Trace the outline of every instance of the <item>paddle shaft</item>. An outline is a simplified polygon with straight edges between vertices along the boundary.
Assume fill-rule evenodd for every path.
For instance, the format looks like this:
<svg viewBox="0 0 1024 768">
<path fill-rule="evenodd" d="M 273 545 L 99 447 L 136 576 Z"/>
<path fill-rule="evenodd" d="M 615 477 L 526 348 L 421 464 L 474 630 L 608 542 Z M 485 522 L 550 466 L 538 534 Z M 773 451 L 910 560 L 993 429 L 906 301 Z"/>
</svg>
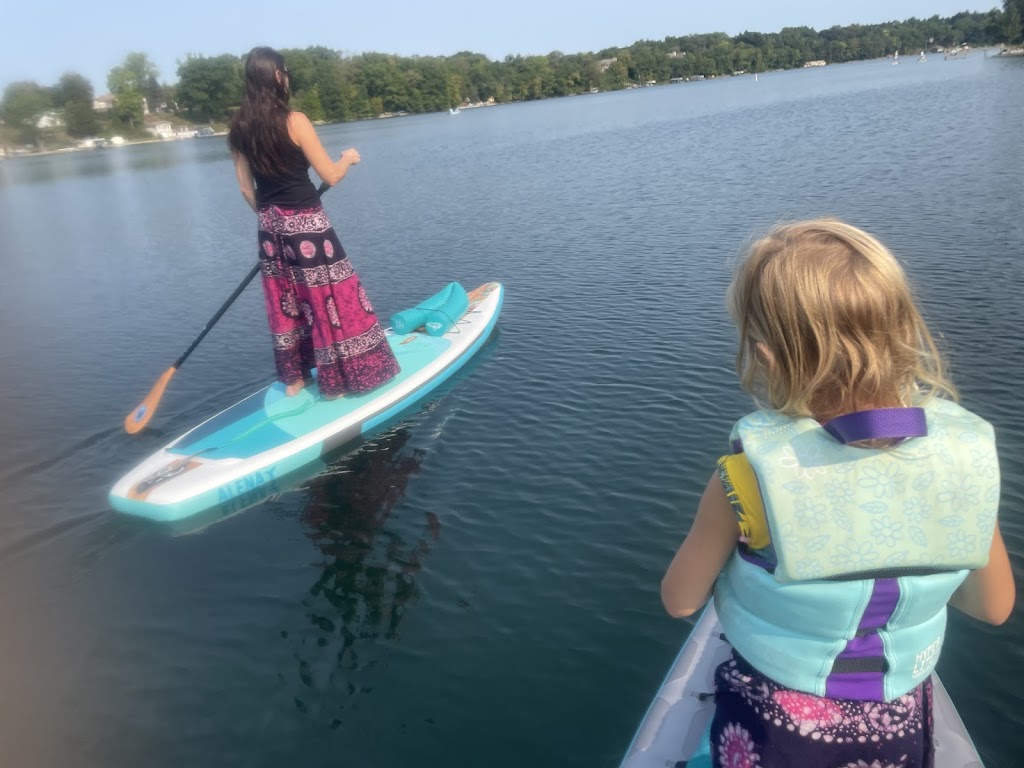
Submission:
<svg viewBox="0 0 1024 768">
<path fill-rule="evenodd" d="M 212 317 L 201 332 L 182 355 L 176 360 L 172 367 L 176 369 L 180 367 L 232 304 L 245 289 L 260 270 L 260 263 L 257 262 L 220 308 Z M 319 197 L 331 186 L 324 181 L 317 190 Z"/>
<path fill-rule="evenodd" d="M 257 262 L 227 300 L 218 310 L 187 349 L 175 362 L 172 366 L 163 373 L 146 397 L 125 419 L 124 426 L 126 432 L 134 434 L 142 430 L 152 417 L 168 384 L 176 371 L 194 350 L 237 298 L 245 289 L 260 269 L 260 263 Z M 325 182 L 316 190 L 321 197 L 330 186 Z"/>
<path fill-rule="evenodd" d="M 173 365 L 174 368 L 179 368 L 182 364 L 194 350 L 237 298 L 244 290 L 260 270 L 260 263 L 258 262 L 252 268 L 243 280 L 235 289 L 226 301 L 208 322 L 202 331 L 193 341 L 184 353 L 177 359 Z"/>
</svg>

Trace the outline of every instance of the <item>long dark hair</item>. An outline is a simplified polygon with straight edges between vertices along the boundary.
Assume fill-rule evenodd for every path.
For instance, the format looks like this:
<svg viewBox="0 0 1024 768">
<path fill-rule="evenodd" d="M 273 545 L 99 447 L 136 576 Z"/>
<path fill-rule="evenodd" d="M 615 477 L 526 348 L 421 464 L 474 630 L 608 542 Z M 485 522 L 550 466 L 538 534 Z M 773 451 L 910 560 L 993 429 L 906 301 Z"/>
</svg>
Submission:
<svg viewBox="0 0 1024 768">
<path fill-rule="evenodd" d="M 228 142 L 232 150 L 245 156 L 254 172 L 265 177 L 281 175 L 287 172 L 289 156 L 298 151 L 288 134 L 287 123 L 289 114 L 290 80 L 282 55 L 270 47 L 254 47 L 245 58 L 245 94 L 242 105 L 231 121 Z"/>
</svg>

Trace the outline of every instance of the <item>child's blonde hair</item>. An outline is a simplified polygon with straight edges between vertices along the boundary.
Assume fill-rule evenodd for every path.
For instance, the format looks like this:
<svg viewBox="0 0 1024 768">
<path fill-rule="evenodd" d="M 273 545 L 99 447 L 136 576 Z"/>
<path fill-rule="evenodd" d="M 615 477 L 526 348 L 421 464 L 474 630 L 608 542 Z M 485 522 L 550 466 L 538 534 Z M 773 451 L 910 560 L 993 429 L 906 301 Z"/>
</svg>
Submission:
<svg viewBox="0 0 1024 768">
<path fill-rule="evenodd" d="M 778 226 L 751 246 L 737 270 L 727 295 L 730 312 L 738 326 L 740 342 L 736 365 L 743 389 L 771 408 L 790 415 L 825 419 L 839 414 L 870 408 L 919 405 L 937 394 L 956 399 L 956 390 L 946 377 L 940 353 L 913 300 L 904 272 L 892 254 L 875 237 L 836 219 L 826 218 Z"/>
</svg>

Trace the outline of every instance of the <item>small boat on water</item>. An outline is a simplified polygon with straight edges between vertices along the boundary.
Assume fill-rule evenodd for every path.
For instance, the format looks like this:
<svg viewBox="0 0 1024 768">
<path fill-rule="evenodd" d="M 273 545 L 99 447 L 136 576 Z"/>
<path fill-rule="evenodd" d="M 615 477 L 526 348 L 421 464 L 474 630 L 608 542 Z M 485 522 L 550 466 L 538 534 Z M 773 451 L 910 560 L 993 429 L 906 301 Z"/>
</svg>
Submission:
<svg viewBox="0 0 1024 768">
<path fill-rule="evenodd" d="M 927 58 L 924 51 L 922 49 L 919 56 L 918 61 L 923 63 L 927 61 Z"/>
<path fill-rule="evenodd" d="M 898 65 L 899 63 L 899 53 L 897 49 L 894 54 L 894 56 L 892 64 L 894 65 Z"/>
<path fill-rule="evenodd" d="M 452 115 L 457 115 L 461 113 L 461 111 L 458 107 L 454 107 L 449 109 L 449 114 Z"/>
<path fill-rule="evenodd" d="M 619 768 L 710 768 L 711 762 L 708 734 L 714 711 L 714 676 L 716 668 L 730 657 L 731 647 L 723 633 L 714 604 L 710 603 L 705 609 L 683 646 L 647 711 Z M 982 768 L 983 763 L 956 709 L 937 675 L 933 675 L 935 768 Z"/>
</svg>

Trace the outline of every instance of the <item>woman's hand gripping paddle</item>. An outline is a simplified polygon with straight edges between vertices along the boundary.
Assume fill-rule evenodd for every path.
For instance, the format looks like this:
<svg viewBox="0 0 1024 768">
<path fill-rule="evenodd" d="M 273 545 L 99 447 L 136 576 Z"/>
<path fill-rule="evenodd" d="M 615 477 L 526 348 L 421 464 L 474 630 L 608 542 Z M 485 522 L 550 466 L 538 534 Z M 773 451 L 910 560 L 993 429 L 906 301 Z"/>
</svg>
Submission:
<svg viewBox="0 0 1024 768">
<path fill-rule="evenodd" d="M 134 434 L 142 430 L 150 421 L 171 379 L 177 370 L 252 280 L 260 269 L 261 264 L 257 263 L 210 320 L 185 352 L 162 374 L 144 400 L 125 418 L 124 428 L 127 433 Z M 321 197 L 330 186 L 325 182 L 319 186 L 318 193 Z"/>
</svg>

